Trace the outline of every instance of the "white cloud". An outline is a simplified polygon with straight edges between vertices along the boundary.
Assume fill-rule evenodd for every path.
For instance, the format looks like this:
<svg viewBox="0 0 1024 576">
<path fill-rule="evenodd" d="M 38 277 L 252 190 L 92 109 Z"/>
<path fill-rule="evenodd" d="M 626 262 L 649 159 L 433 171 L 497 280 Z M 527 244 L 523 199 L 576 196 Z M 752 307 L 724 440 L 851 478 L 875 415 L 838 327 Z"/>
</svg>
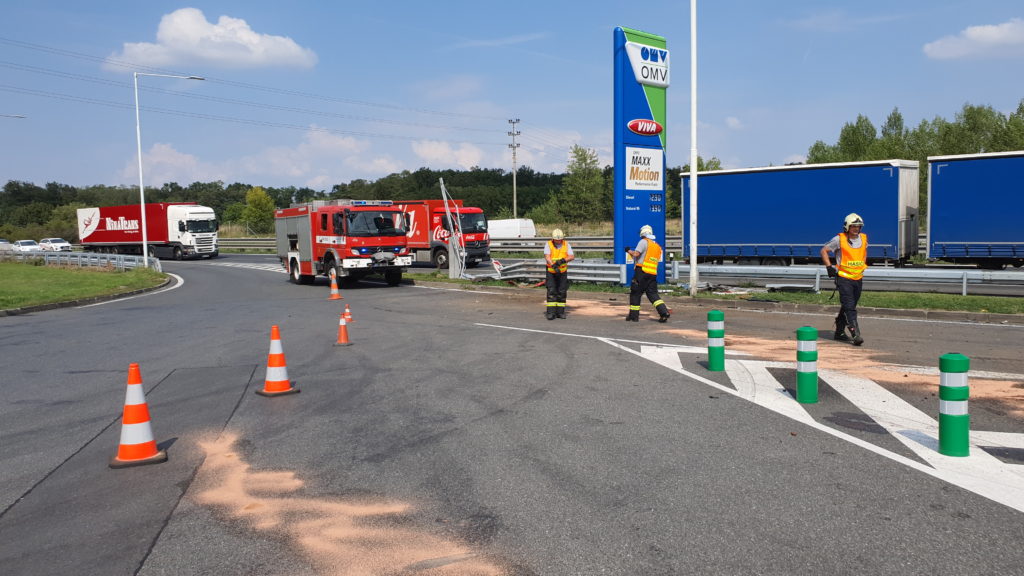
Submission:
<svg viewBox="0 0 1024 576">
<path fill-rule="evenodd" d="M 455 166 L 465 169 L 480 165 L 484 155 L 482 151 L 472 144 L 462 143 L 453 147 L 452 143 L 441 141 L 423 140 L 412 143 L 412 151 L 421 159 L 427 162 L 434 168 Z"/>
<path fill-rule="evenodd" d="M 930 58 L 940 60 L 998 58 L 1024 58 L 1024 19 L 1013 18 L 1006 22 L 994 25 L 969 26 L 957 35 L 944 37 L 924 45 L 923 51 Z"/>
<path fill-rule="evenodd" d="M 728 128 L 735 130 L 740 129 L 744 127 L 741 121 L 737 118 L 733 116 L 728 116 L 730 117 L 726 117 L 725 122 Z"/>
<path fill-rule="evenodd" d="M 171 67 L 185 64 L 232 68 L 289 67 L 310 68 L 316 64 L 318 56 L 311 50 L 300 46 L 290 38 L 258 33 L 252 30 L 245 20 L 221 15 L 216 24 L 208 22 L 202 11 L 194 8 L 182 8 L 162 17 L 157 33 L 157 43 L 125 43 L 122 52 L 113 54 L 110 59 L 153 67 Z"/>
<path fill-rule="evenodd" d="M 143 153 L 143 175 L 146 186 L 160 187 L 169 182 L 175 182 L 184 186 L 199 181 L 207 182 L 225 179 L 225 171 L 218 166 L 200 161 L 198 157 L 177 151 L 172 145 L 164 143 L 156 143 L 147 151 Z M 133 156 L 126 164 L 120 175 L 122 181 L 138 184 L 138 167 L 137 158 Z"/>
</svg>

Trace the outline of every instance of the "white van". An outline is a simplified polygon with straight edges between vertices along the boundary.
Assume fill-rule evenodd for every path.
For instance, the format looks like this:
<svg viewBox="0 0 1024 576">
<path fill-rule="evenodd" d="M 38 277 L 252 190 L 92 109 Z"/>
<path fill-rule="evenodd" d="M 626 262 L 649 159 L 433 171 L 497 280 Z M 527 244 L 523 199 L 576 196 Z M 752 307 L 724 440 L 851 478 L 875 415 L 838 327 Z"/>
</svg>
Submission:
<svg viewBox="0 0 1024 576">
<path fill-rule="evenodd" d="M 503 219 L 499 220 L 488 220 L 488 232 L 491 238 L 532 238 L 536 237 L 536 229 L 532 219 Z"/>
</svg>

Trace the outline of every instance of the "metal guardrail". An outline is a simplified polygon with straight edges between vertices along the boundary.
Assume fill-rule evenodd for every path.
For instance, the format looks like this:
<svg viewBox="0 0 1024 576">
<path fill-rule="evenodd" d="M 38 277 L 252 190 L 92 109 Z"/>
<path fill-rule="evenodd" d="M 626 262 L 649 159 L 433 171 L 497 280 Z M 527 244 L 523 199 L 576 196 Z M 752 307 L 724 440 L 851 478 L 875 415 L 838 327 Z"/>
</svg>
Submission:
<svg viewBox="0 0 1024 576">
<path fill-rule="evenodd" d="M 122 271 L 139 267 L 148 266 L 158 272 L 163 272 L 159 259 L 155 258 L 144 259 L 140 256 L 117 254 L 106 254 L 83 252 L 60 252 L 34 251 L 32 252 L 6 252 L 0 253 L 0 259 L 5 259 L 21 261 L 41 259 L 48 265 L 64 265 L 84 267 L 111 267 Z"/>
<path fill-rule="evenodd" d="M 937 269 L 869 267 L 864 274 L 865 280 L 916 283 L 945 283 L 962 285 L 961 295 L 967 295 L 969 284 L 991 284 L 1024 285 L 1024 272 L 1016 271 L 994 271 L 971 269 Z M 823 266 L 740 266 L 718 265 L 698 265 L 697 269 L 699 277 L 736 277 L 759 278 L 779 278 L 805 280 L 814 280 L 814 290 L 820 290 L 822 277 L 828 278 Z M 672 261 L 666 271 L 668 278 L 676 283 L 689 277 L 690 265 L 677 261 Z"/>
<path fill-rule="evenodd" d="M 568 277 L 570 281 L 579 282 L 590 282 L 626 284 L 626 265 L 608 263 L 603 261 L 589 261 L 582 259 L 572 261 L 568 269 Z M 465 273 L 466 277 L 472 279 L 487 279 L 541 281 L 546 278 L 546 263 L 542 260 L 522 260 L 503 266 L 498 272 L 491 274 L 478 274 Z"/>
</svg>

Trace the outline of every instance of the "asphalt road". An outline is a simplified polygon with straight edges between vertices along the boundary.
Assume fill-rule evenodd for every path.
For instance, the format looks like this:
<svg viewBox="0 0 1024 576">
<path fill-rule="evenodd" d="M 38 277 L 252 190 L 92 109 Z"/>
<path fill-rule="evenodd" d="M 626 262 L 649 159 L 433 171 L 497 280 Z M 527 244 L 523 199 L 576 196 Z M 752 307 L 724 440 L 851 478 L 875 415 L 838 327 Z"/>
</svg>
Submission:
<svg viewBox="0 0 1024 576">
<path fill-rule="evenodd" d="M 707 372 L 703 352 L 706 308 L 677 306 L 668 325 L 652 321 L 648 303 L 641 323 L 624 323 L 625 297 L 570 298 L 569 320 L 545 321 L 540 292 L 361 283 L 329 302 L 327 285 L 291 286 L 272 257 L 229 256 L 210 261 L 164 262 L 164 270 L 183 279 L 172 289 L 99 305 L 0 318 L 4 354 L 0 411 L 0 565 L 4 574 L 553 574 L 1011 574 L 1024 564 L 1024 430 L 1021 399 L 1024 327 L 874 318 L 862 319 L 868 342 L 860 349 L 828 341 L 829 315 L 727 310 L 728 373 Z M 937 412 L 933 368 L 940 353 L 964 353 L 991 378 L 972 380 L 972 456 L 961 460 L 935 454 L 928 435 Z M 167 463 L 117 470 L 107 467 L 117 448 L 128 363 L 140 363 L 156 441 L 170 454 Z M 794 329 L 807 324 L 821 329 L 821 402 L 799 406 L 792 399 Z M 290 378 L 302 393 L 275 398 L 261 397 L 271 325 L 280 325 Z M 348 327 L 352 346 L 336 347 L 339 311 L 348 304 L 356 321 Z M 1011 395 L 987 394 L 1002 387 Z"/>
</svg>

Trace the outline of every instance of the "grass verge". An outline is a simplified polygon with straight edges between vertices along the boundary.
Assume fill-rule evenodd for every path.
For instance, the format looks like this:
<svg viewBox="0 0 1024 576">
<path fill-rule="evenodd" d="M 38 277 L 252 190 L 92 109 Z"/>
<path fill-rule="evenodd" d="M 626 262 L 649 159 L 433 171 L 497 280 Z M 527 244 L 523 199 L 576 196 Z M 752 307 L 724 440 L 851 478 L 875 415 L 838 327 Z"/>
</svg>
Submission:
<svg viewBox="0 0 1024 576">
<path fill-rule="evenodd" d="M 16 262 L 0 262 L 0 309 L 12 309 L 123 293 L 156 286 L 162 283 L 166 276 L 147 268 L 130 270 L 122 272 L 112 269 L 47 266 Z"/>
</svg>

